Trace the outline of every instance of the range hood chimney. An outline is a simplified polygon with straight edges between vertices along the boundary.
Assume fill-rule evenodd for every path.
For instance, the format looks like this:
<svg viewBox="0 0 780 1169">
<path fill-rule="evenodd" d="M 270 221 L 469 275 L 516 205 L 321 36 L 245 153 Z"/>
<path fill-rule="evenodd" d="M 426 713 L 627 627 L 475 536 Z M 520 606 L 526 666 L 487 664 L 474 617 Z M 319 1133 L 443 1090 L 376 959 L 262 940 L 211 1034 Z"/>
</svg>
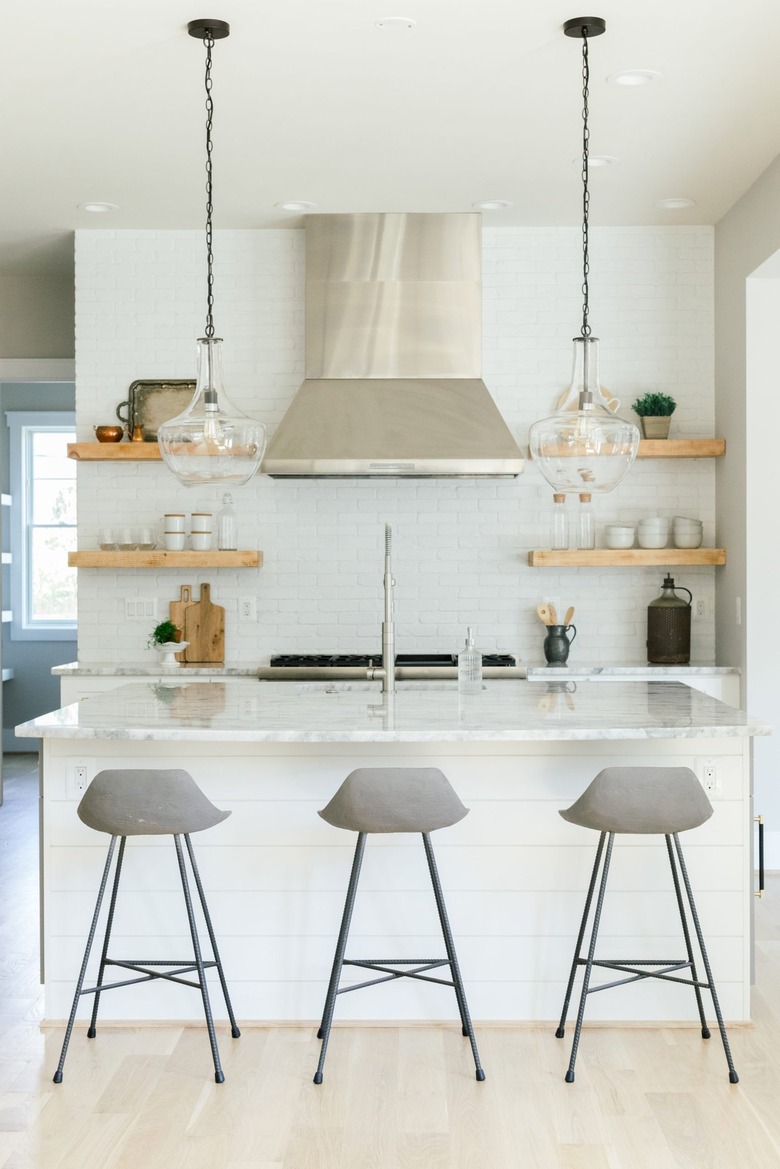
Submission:
<svg viewBox="0 0 780 1169">
<path fill-rule="evenodd" d="M 305 379 L 269 444 L 260 470 L 272 477 L 515 477 L 523 471 L 522 454 L 481 377 L 481 218 L 479 213 L 310 215 L 306 219 Z"/>
</svg>

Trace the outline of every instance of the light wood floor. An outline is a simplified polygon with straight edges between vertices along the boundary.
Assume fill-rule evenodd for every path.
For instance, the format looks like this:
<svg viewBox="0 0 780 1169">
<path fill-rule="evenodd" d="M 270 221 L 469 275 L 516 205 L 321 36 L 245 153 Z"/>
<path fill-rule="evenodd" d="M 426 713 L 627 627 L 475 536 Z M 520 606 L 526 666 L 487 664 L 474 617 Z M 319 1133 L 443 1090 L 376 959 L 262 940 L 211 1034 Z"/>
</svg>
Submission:
<svg viewBox="0 0 780 1169">
<path fill-rule="evenodd" d="M 767 899 L 756 902 L 758 982 L 754 1000 L 754 1027 L 733 1028 L 730 1036 L 741 1084 L 730 1086 L 719 1039 L 703 1042 L 695 1028 L 595 1028 L 584 1033 L 574 1086 L 563 1082 L 569 1043 L 556 1041 L 551 1028 L 483 1029 L 477 1034 L 488 1080 L 476 1083 L 468 1047 L 457 1028 L 340 1028 L 333 1032 L 323 1086 L 311 1084 L 318 1047 L 312 1028 L 247 1029 L 238 1041 L 219 1033 L 226 1083 L 215 1085 L 203 1028 L 101 1029 L 95 1042 L 76 1032 L 61 1086 L 52 1085 L 62 1032 L 40 1029 L 36 958 L 36 778 L 18 758 L 7 766 L 6 802 L 0 817 L 0 1169 L 332 1169 L 780 1169 L 780 878 L 771 878 Z"/>
</svg>

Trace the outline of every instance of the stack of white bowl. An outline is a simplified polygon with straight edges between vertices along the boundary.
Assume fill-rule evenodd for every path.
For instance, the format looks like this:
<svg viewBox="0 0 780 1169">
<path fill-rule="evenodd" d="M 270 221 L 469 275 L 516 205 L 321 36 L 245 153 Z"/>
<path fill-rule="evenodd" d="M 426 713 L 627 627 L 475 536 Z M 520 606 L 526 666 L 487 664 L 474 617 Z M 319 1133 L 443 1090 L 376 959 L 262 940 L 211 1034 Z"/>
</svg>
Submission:
<svg viewBox="0 0 780 1169">
<path fill-rule="evenodd" d="M 638 521 L 637 534 L 639 546 L 646 549 L 660 549 L 666 546 L 668 538 L 669 520 L 664 517 L 653 517 Z"/>
<path fill-rule="evenodd" d="M 699 520 L 682 517 L 673 517 L 673 540 L 676 548 L 697 548 L 701 546 L 703 538 L 703 524 Z"/>
</svg>

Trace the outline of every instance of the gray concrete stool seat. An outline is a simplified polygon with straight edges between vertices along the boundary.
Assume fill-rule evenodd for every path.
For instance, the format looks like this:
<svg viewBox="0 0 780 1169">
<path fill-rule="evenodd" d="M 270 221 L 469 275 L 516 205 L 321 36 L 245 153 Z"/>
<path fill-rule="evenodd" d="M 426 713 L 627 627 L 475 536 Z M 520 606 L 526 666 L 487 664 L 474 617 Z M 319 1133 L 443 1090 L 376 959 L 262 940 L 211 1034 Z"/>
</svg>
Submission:
<svg viewBox="0 0 780 1169">
<path fill-rule="evenodd" d="M 686 767 L 611 767 L 600 772 L 574 804 L 559 813 L 566 821 L 598 831 L 600 836 L 556 1038 L 562 1039 L 577 968 L 584 966 L 582 990 L 566 1081 L 572 1083 L 588 994 L 652 977 L 693 987 L 695 993 L 703 1039 L 710 1038 L 700 991 L 709 989 L 728 1065 L 730 1083 L 738 1082 L 714 981 L 678 833 L 702 825 L 713 813 L 712 806 L 694 772 Z M 595 951 L 615 836 L 620 833 L 664 835 L 686 953 L 683 959 L 648 960 L 644 959 L 596 960 Z M 706 982 L 698 978 L 683 888 L 706 974 Z M 591 987 L 590 982 L 594 966 L 628 975 L 615 981 Z M 583 943 L 597 882 L 598 887 L 587 957 L 582 957 Z M 680 977 L 683 971 L 690 971 L 690 977 Z"/>
<path fill-rule="evenodd" d="M 185 770 L 139 769 L 120 769 L 100 771 L 88 786 L 76 812 L 87 826 L 111 836 L 108 852 L 54 1082 L 62 1083 L 63 1068 L 81 995 L 94 995 L 88 1038 L 94 1038 L 101 994 L 112 989 L 160 979 L 200 989 L 217 1083 L 224 1082 L 205 973 L 207 969 L 217 968 L 234 1039 L 240 1036 L 233 1011 L 199 872 L 189 834 L 206 829 L 224 821 L 231 813 L 214 807 Z M 108 952 L 127 840 L 128 836 L 173 835 L 193 949 L 193 958 L 177 960 L 130 960 L 109 957 Z M 84 988 L 87 968 L 118 839 L 119 843 L 96 986 Z M 212 949 L 213 960 L 203 960 L 182 845 L 183 837 Z M 110 966 L 130 972 L 132 977 L 111 983 L 104 983 L 105 969 Z M 190 977 L 197 973 L 197 982 Z"/>
<path fill-rule="evenodd" d="M 357 832 L 358 836 L 341 924 L 318 1038 L 322 1041 L 314 1083 L 321 1084 L 336 998 L 340 994 L 404 977 L 454 987 L 464 1037 L 469 1039 L 476 1069 L 476 1080 L 486 1079 L 480 1060 L 430 837 L 432 831 L 455 824 L 464 818 L 468 812 L 439 768 L 397 768 L 360 768 L 350 773 L 331 800 L 318 814 L 335 827 Z M 421 959 L 347 959 L 345 955 L 367 836 L 371 833 L 421 833 L 447 958 Z M 354 966 L 377 973 L 381 976 L 356 984 L 339 987 L 343 966 Z M 451 981 L 431 976 L 429 971 L 449 966 Z"/>
</svg>

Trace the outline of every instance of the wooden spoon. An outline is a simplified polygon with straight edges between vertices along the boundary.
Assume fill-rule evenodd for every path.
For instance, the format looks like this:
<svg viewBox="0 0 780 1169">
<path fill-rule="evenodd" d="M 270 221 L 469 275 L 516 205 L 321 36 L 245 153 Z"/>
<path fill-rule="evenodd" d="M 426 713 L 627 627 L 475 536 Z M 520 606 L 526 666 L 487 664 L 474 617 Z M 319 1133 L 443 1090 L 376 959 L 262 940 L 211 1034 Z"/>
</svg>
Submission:
<svg viewBox="0 0 780 1169">
<path fill-rule="evenodd" d="M 550 624 L 554 625 L 558 625 L 557 611 L 555 606 L 552 602 L 547 605 L 551 618 Z"/>
<path fill-rule="evenodd" d="M 537 607 L 537 614 L 540 620 L 546 625 L 550 625 L 555 623 L 552 619 L 550 608 L 545 604 L 539 604 Z"/>
<path fill-rule="evenodd" d="M 572 620 L 575 611 L 573 606 L 567 610 L 564 621 L 564 625 L 568 627 Z"/>
</svg>

